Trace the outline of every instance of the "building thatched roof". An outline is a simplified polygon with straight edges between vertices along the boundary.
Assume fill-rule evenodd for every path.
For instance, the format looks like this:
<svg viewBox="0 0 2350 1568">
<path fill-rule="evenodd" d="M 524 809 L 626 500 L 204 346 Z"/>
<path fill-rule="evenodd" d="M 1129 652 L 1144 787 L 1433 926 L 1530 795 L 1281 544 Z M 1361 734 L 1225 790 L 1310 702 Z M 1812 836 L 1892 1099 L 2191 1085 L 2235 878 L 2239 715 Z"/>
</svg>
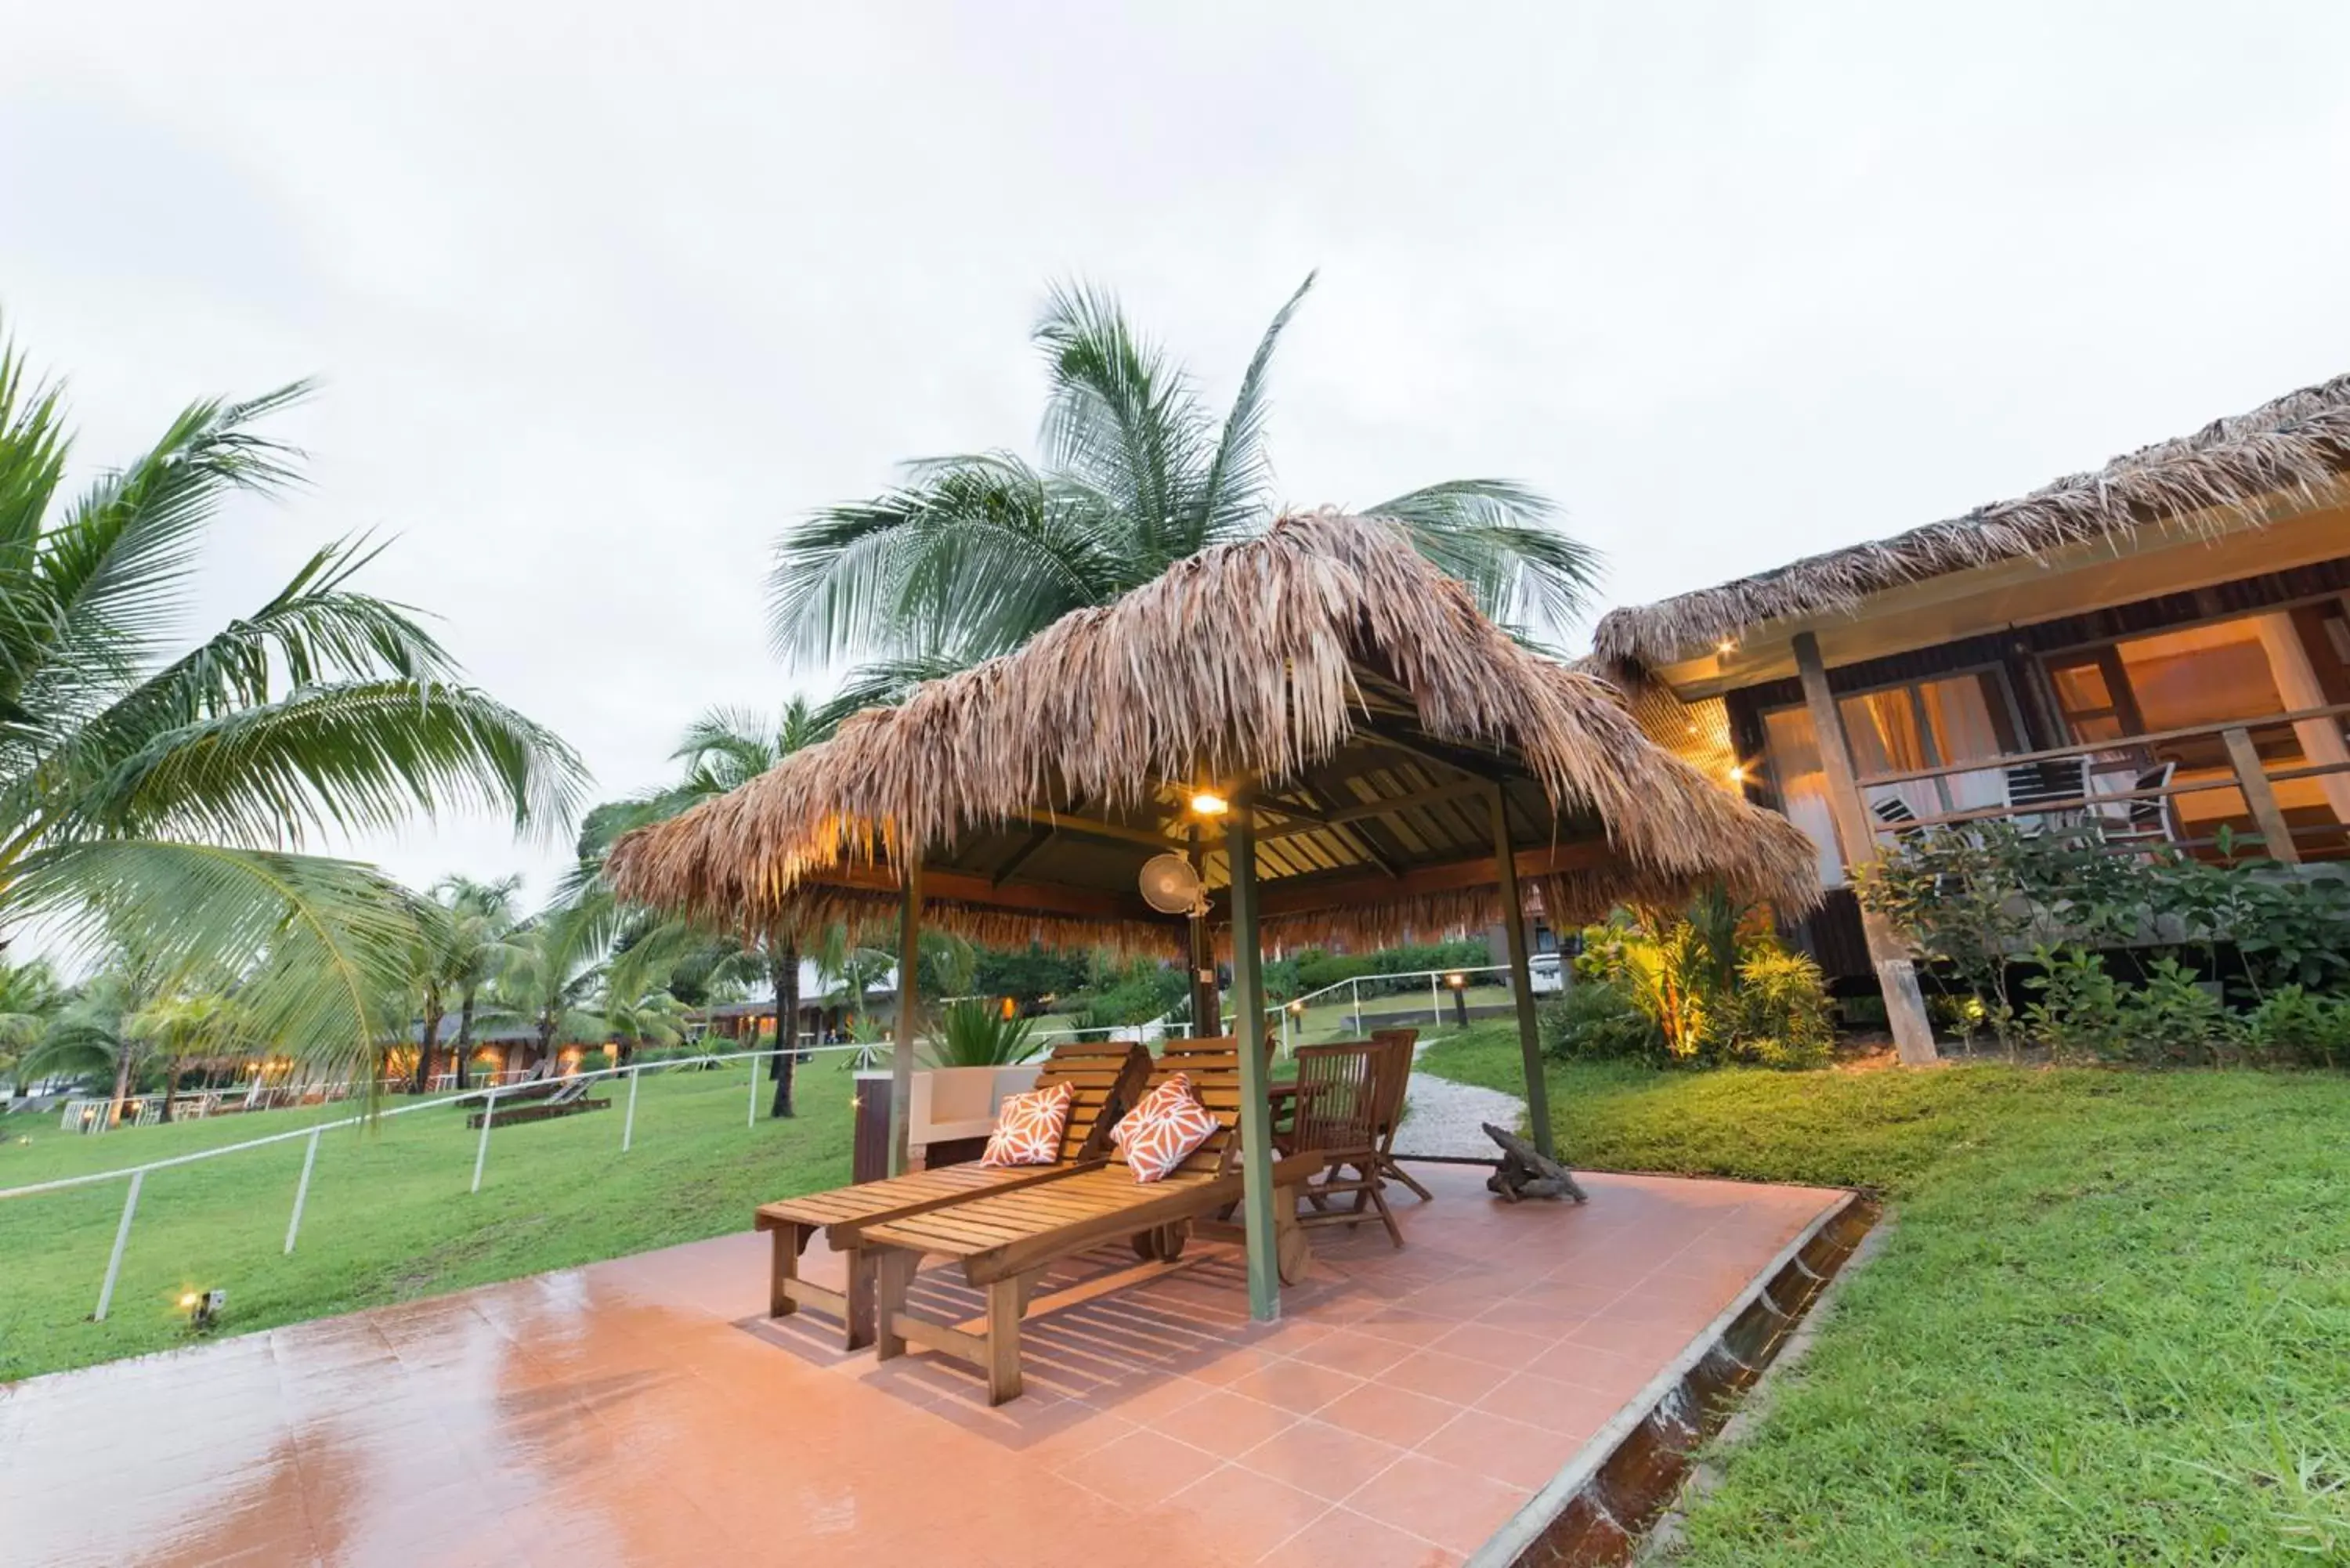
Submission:
<svg viewBox="0 0 2350 1568">
<path fill-rule="evenodd" d="M 1110 605 L 1068 615 L 1015 653 L 920 688 L 901 707 L 860 712 L 837 734 L 733 792 L 621 840 L 609 872 L 624 898 L 756 928 L 871 914 L 895 897 L 894 856 L 920 851 L 931 918 L 981 940 L 1179 950 L 1184 928 L 1137 897 L 1136 873 L 1148 857 L 1186 847 L 1191 789 L 1253 775 L 1263 922 L 1274 940 L 1375 941 L 1497 917 L 1496 791 L 1520 872 L 1557 922 L 1594 918 L 1621 900 L 1678 900 L 1711 879 L 1797 910 L 1817 898 L 1810 844 L 1782 818 L 1749 805 L 1647 741 L 1608 685 L 1522 648 L 1481 617 L 1465 587 L 1437 571 L 1392 524 L 1323 513 L 1284 518 L 1262 538 L 1204 551 Z M 1194 857 L 1212 894 L 1226 881 L 1219 833 L 1210 830 Z"/>
<path fill-rule="evenodd" d="M 2042 557 L 2066 546 L 2160 529 L 2190 535 L 2233 524 L 2259 525 L 2279 502 L 2328 504 L 2350 461 L 2350 374 L 2282 396 L 2243 414 L 2115 459 L 2098 471 L 2067 476 L 2018 499 L 1999 502 L 1887 538 L 1816 555 L 1744 578 L 1607 614 L 1595 628 L 1593 661 L 1603 668 L 1627 672 L 1675 662 L 1778 619 L 1851 612 L 1872 593 L 1941 575 L 2012 560 Z"/>
</svg>

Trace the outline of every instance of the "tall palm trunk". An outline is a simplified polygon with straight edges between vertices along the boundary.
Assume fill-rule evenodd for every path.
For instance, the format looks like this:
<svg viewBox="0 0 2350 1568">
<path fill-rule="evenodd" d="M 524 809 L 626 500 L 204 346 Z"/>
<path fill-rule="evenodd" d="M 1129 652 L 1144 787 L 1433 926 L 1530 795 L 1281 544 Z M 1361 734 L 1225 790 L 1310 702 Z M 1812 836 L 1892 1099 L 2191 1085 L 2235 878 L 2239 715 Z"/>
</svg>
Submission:
<svg viewBox="0 0 2350 1568">
<path fill-rule="evenodd" d="M 786 939 L 779 948 L 770 940 L 771 979 L 775 991 L 777 1047 L 775 1097 L 771 1108 L 771 1117 L 791 1117 L 795 1114 L 793 1102 L 794 1076 L 797 1044 L 798 980 L 798 957 L 795 942 Z"/>
<path fill-rule="evenodd" d="M 428 987 L 424 992 L 422 1029 L 415 1066 L 411 1092 L 420 1096 L 426 1092 L 432 1075 L 438 1044 L 440 1027 L 445 1012 L 438 987 Z"/>
<path fill-rule="evenodd" d="M 133 1054 L 126 1039 L 118 1047 L 117 1068 L 108 1118 L 109 1125 L 119 1125 L 128 1096 L 133 1065 Z"/>
<path fill-rule="evenodd" d="M 476 1000 L 475 989 L 469 984 L 463 992 L 460 1013 L 460 1025 L 455 1052 L 454 1070 L 456 1075 L 455 1086 L 460 1093 L 467 1089 L 466 1071 L 472 1050 L 472 1038 Z"/>
</svg>

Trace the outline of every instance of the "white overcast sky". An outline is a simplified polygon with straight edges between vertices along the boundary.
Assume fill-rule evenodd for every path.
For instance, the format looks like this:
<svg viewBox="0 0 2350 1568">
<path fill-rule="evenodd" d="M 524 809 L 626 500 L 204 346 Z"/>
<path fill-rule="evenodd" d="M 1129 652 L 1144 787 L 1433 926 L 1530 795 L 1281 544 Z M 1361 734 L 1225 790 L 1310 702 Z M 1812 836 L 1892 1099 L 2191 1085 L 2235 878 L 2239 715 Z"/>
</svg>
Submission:
<svg viewBox="0 0 2350 1568">
<path fill-rule="evenodd" d="M 187 400 L 319 375 L 324 393 L 282 428 L 313 454 L 309 493 L 228 517 L 200 596 L 212 623 L 260 599 L 323 540 L 371 527 L 400 536 L 366 586 L 431 610 L 478 682 L 572 739 L 610 796 L 663 779 L 677 731 L 711 702 L 777 705 L 795 683 L 766 651 L 763 578 L 778 529 L 816 504 L 872 492 L 910 456 L 1032 442 L 1042 379 L 1024 335 L 1047 280 L 1078 275 L 1107 285 L 1222 397 L 1268 316 L 1309 268 L 1324 275 L 1278 366 L 1273 450 L 1293 503 L 1363 503 L 1438 477 L 1506 474 L 1544 488 L 1611 560 L 1608 602 L 1642 600 L 1964 510 L 2350 368 L 2350 5 L 2308 4 L 1633 5 L 870 5 L 163 4 L 13 6 L 0 43 L 0 311 L 36 362 L 70 379 L 85 467 L 127 457 Z M 449 821 L 352 846 L 420 885 L 446 871 L 526 870 L 543 892 L 562 852 L 480 821 Z"/>
</svg>

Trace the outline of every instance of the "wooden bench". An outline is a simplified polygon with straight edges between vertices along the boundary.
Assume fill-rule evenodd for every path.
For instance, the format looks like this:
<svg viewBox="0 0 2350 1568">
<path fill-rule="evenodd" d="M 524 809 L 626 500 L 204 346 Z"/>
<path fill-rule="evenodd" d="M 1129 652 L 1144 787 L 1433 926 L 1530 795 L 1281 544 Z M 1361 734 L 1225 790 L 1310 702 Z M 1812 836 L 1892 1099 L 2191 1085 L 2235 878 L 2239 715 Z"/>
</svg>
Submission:
<svg viewBox="0 0 2350 1568">
<path fill-rule="evenodd" d="M 1240 1203 L 1238 1056 L 1230 1039 L 1170 1048 L 1154 1075 L 1154 1083 L 1183 1071 L 1221 1126 L 1174 1171 L 1159 1182 L 1139 1183 L 1121 1149 L 1109 1162 L 1047 1182 L 866 1227 L 863 1244 L 875 1254 L 877 1355 L 884 1360 L 902 1355 L 909 1342 L 972 1364 L 986 1376 L 991 1404 L 1001 1404 L 1022 1392 L 1019 1345 L 1022 1320 L 1072 1306 L 1176 1268 L 1187 1236 Z M 968 1324 L 946 1324 L 914 1316 L 909 1310 L 910 1287 L 925 1255 L 940 1255 L 960 1265 L 968 1282 L 985 1291 L 985 1315 Z M 1312 1154 L 1276 1160 L 1274 1218 L 1282 1279 L 1294 1283 L 1303 1276 L 1308 1251 L 1295 1220 L 1298 1185 L 1323 1162 Z M 1055 1262 L 1124 1237 L 1143 1262 L 1031 1303 L 1035 1278 Z"/>
<path fill-rule="evenodd" d="M 769 1314 L 774 1317 L 788 1316 L 803 1306 L 819 1306 L 841 1318 L 845 1346 L 853 1351 L 874 1343 L 874 1272 L 862 1236 L 869 1225 L 1054 1179 L 1102 1162 L 1108 1151 L 1110 1127 L 1137 1097 L 1151 1066 L 1149 1054 L 1139 1043 L 1071 1042 L 1055 1047 L 1038 1072 L 1037 1087 L 1066 1081 L 1074 1095 L 1058 1160 L 1051 1166 L 993 1168 L 969 1163 L 920 1171 L 763 1205 L 756 1210 L 756 1228 L 773 1232 Z M 800 1278 L 797 1260 L 819 1231 L 845 1264 L 847 1289 L 837 1292 Z"/>
</svg>

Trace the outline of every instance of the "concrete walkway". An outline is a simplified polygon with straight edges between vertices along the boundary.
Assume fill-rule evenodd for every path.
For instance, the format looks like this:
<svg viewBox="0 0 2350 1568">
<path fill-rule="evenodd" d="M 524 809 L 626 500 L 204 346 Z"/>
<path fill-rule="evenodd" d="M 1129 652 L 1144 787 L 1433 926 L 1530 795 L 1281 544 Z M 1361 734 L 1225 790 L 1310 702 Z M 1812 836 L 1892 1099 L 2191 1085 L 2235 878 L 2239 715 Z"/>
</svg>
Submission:
<svg viewBox="0 0 2350 1568">
<path fill-rule="evenodd" d="M 1502 1091 L 1457 1083 L 1416 1070 L 1409 1079 L 1405 1118 L 1397 1135 L 1398 1153 L 1477 1157 L 1495 1157 L 1495 1146 L 1482 1132 L 1482 1124 L 1488 1122 L 1514 1131 L 1522 1127 L 1526 1107 L 1523 1098 Z M 1423 1041 L 1416 1049 L 1425 1052 L 1429 1044 Z"/>
</svg>

